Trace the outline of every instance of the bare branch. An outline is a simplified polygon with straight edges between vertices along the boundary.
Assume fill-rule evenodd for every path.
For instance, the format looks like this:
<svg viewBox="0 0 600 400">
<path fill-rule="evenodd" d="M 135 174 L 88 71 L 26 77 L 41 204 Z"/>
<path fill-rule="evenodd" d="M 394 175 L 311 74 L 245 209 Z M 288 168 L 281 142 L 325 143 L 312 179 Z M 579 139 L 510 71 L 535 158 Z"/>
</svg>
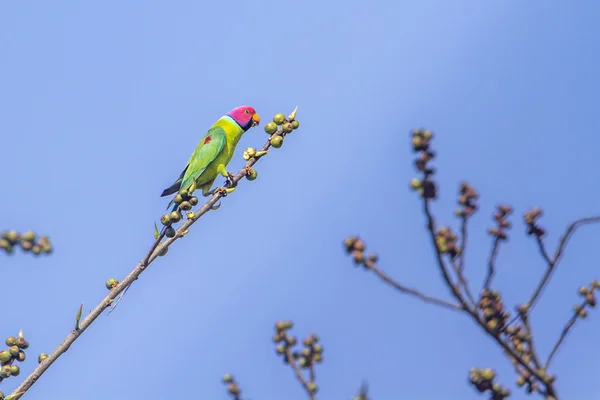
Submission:
<svg viewBox="0 0 600 400">
<path fill-rule="evenodd" d="M 563 255 L 569 240 L 579 227 L 589 224 L 600 223 L 600 216 L 592 216 L 579 219 L 569 225 L 562 236 L 557 247 L 553 258 L 550 257 L 546 249 L 541 235 L 536 235 L 539 250 L 547 264 L 547 268 L 539 283 L 533 293 L 528 302 L 528 303 L 532 309 L 533 307 L 547 285 L 558 263 Z"/>
<path fill-rule="evenodd" d="M 565 325 L 560 336 L 555 344 L 552 349 L 543 367 L 547 369 L 550 363 L 557 352 L 574 326 L 578 318 L 584 318 L 587 314 L 585 310 L 586 305 L 590 304 L 585 300 L 574 310 L 573 315 L 569 319 Z"/>
<path fill-rule="evenodd" d="M 488 270 L 485 281 L 483 285 L 484 289 L 490 289 L 491 284 L 495 275 L 496 267 L 496 261 L 499 251 L 501 239 L 498 237 L 496 237 L 493 242 L 492 249 L 488 261 Z"/>
</svg>

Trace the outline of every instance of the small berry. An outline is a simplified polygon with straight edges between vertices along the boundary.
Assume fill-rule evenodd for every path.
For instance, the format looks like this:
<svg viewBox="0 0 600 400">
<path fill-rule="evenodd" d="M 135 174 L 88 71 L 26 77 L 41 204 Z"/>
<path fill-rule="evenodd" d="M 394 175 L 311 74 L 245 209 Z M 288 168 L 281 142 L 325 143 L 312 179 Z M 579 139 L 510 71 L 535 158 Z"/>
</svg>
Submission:
<svg viewBox="0 0 600 400">
<path fill-rule="evenodd" d="M 110 290 L 114 288 L 114 287 L 118 285 L 119 281 L 115 278 L 111 278 L 107 280 L 105 284 L 106 288 Z"/>
<path fill-rule="evenodd" d="M 283 143 L 283 137 L 279 135 L 275 135 L 271 137 L 271 141 L 270 142 L 272 147 L 277 148 L 281 148 L 281 147 Z"/>
<path fill-rule="evenodd" d="M 291 123 L 294 130 L 299 128 L 299 122 L 297 120 L 293 120 Z"/>
<path fill-rule="evenodd" d="M 289 133 L 293 131 L 294 129 L 292 124 L 288 122 L 282 125 L 282 129 L 285 133 Z"/>
<path fill-rule="evenodd" d="M 264 128 L 265 132 L 271 135 L 277 131 L 277 124 L 274 122 L 270 122 L 266 124 Z"/>
<path fill-rule="evenodd" d="M 250 174 L 246 174 L 246 176 L 247 180 L 252 181 L 256 179 L 258 175 L 257 171 L 255 169 L 251 169 L 251 170 Z"/>
<path fill-rule="evenodd" d="M 176 223 L 180 221 L 181 220 L 181 216 L 178 211 L 174 211 L 169 214 L 171 222 Z"/>
<path fill-rule="evenodd" d="M 280 113 L 278 113 L 273 117 L 273 121 L 276 125 L 280 125 L 284 122 L 285 118 L 284 114 Z"/>
<path fill-rule="evenodd" d="M 169 238 L 173 238 L 175 236 L 176 232 L 174 228 L 171 226 L 169 226 L 165 228 L 165 236 Z"/>
</svg>

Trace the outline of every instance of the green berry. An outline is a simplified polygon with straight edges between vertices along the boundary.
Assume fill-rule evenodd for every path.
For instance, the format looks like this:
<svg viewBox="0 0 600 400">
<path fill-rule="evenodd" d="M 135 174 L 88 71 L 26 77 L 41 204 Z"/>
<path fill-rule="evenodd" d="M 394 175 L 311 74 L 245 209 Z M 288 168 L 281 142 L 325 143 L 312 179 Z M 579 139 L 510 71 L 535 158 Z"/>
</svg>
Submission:
<svg viewBox="0 0 600 400">
<path fill-rule="evenodd" d="M 25 361 L 26 357 L 26 356 L 25 352 L 21 351 L 20 351 L 16 359 L 20 362 L 21 362 Z"/>
<path fill-rule="evenodd" d="M 0 362 L 5 363 L 11 360 L 12 357 L 10 352 L 8 351 L 10 350 L 3 350 L 1 351 L 0 352 Z"/>
<path fill-rule="evenodd" d="M 197 205 L 199 201 L 197 197 L 194 196 L 189 199 L 189 203 L 193 206 L 196 206 Z"/>
<path fill-rule="evenodd" d="M 171 220 L 171 214 L 164 214 L 161 218 L 161 222 L 164 226 L 168 226 L 170 225 L 172 221 Z"/>
<path fill-rule="evenodd" d="M 47 357 L 48 359 L 48 354 L 44 353 L 41 353 L 38 357 L 38 363 L 40 363 L 46 359 Z"/>
<path fill-rule="evenodd" d="M 17 342 L 16 344 L 19 348 L 23 349 L 27 349 L 29 347 L 29 343 L 22 337 L 18 337 L 20 338 L 17 338 Z"/>
<path fill-rule="evenodd" d="M 190 210 L 192 207 L 191 203 L 187 201 L 185 201 L 180 204 L 180 206 L 181 210 L 186 211 Z"/>
<path fill-rule="evenodd" d="M 28 231 L 22 235 L 22 239 L 26 241 L 33 241 L 35 238 L 35 233 L 31 231 Z"/>
<path fill-rule="evenodd" d="M 182 197 L 184 200 L 188 198 L 190 195 L 188 191 L 189 190 L 183 189 L 179 191 L 179 193 Z"/>
<path fill-rule="evenodd" d="M 264 128 L 265 132 L 271 135 L 277 131 L 277 124 L 274 122 L 270 122 L 266 124 Z"/>
<path fill-rule="evenodd" d="M 279 135 L 275 135 L 271 137 L 271 141 L 270 142 L 272 147 L 276 148 L 280 148 L 282 146 L 283 142 L 283 137 Z"/>
<path fill-rule="evenodd" d="M 165 256 L 168 252 L 169 247 L 164 247 L 159 254 L 160 258 L 161 257 Z"/>
<path fill-rule="evenodd" d="M 174 211 L 169 214 L 170 216 L 171 222 L 176 223 L 180 221 L 181 220 L 181 216 L 178 211 Z"/>
<path fill-rule="evenodd" d="M 19 346 L 15 345 L 16 346 L 11 346 L 9 349 L 11 356 L 16 357 L 18 356 L 20 350 Z"/>
<path fill-rule="evenodd" d="M 116 286 L 118 285 L 119 281 L 115 278 L 111 278 L 107 280 L 105 284 L 107 289 L 111 290 L 112 289 Z"/>
<path fill-rule="evenodd" d="M 231 383 L 233 382 L 233 378 L 231 374 L 226 373 L 223 377 L 223 382 L 227 383 Z"/>
<path fill-rule="evenodd" d="M 174 199 L 173 202 L 178 205 L 182 203 L 183 201 L 183 196 L 182 198 L 181 194 L 177 194 Z"/>
<path fill-rule="evenodd" d="M 292 121 L 291 123 L 294 130 L 299 128 L 299 122 L 296 120 Z"/>
<path fill-rule="evenodd" d="M 20 373 L 20 367 L 17 365 L 11 365 L 10 370 L 11 368 L 11 376 L 15 376 L 15 377 L 19 375 Z"/>
<path fill-rule="evenodd" d="M 288 122 L 287 122 L 282 125 L 282 128 L 285 133 L 289 133 L 293 131 L 293 129 L 294 129 L 292 124 Z"/>
<path fill-rule="evenodd" d="M 252 181 L 256 179 L 258 174 L 256 170 L 255 169 L 251 169 L 251 171 L 248 175 L 247 173 L 246 176 L 247 180 Z"/>
<path fill-rule="evenodd" d="M 280 125 L 284 122 L 285 118 L 284 114 L 280 113 L 277 113 L 273 118 L 273 122 L 278 125 Z"/>
<path fill-rule="evenodd" d="M 8 365 L 1 367 L 0 370 L 0 377 L 5 378 L 9 378 L 11 375 L 11 367 Z"/>
<path fill-rule="evenodd" d="M 9 336 L 9 338 L 8 336 L 5 342 L 8 347 L 15 345 L 17 341 L 17 338 L 13 336 Z"/>
</svg>

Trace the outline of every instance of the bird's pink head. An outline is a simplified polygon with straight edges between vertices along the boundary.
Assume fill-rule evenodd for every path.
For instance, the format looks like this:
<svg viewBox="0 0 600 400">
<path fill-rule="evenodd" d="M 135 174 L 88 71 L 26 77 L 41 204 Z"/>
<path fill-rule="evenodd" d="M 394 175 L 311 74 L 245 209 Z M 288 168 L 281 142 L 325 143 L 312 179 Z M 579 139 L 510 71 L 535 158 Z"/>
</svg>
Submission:
<svg viewBox="0 0 600 400">
<path fill-rule="evenodd" d="M 231 117 L 245 131 L 254 126 L 259 125 L 260 121 L 260 118 L 253 107 L 247 106 L 239 106 L 230 111 L 227 115 Z"/>
</svg>

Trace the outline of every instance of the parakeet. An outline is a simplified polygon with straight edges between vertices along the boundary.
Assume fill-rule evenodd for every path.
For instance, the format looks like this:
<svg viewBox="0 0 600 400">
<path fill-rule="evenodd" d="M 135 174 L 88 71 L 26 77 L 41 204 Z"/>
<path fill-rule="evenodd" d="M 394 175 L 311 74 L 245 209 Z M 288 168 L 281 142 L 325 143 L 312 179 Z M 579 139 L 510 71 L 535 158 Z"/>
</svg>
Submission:
<svg viewBox="0 0 600 400">
<path fill-rule="evenodd" d="M 162 192 L 161 197 L 173 194 L 185 188 L 190 194 L 199 187 L 205 197 L 213 194 L 210 190 L 216 178 L 220 175 L 225 176 L 230 183 L 234 175 L 227 171 L 226 167 L 232 158 L 236 147 L 243 134 L 252 127 L 260 124 L 260 118 L 253 107 L 247 106 L 238 106 L 219 119 L 202 138 L 197 146 L 179 177 L 173 184 Z M 111 313 L 131 286 L 128 286 L 120 295 L 111 308 Z M 174 204 L 173 211 L 177 209 L 178 205 Z M 174 203 L 172 199 L 167 208 Z M 229 190 L 234 190 L 233 186 Z"/>
<path fill-rule="evenodd" d="M 217 121 L 202 138 L 197 146 L 179 177 L 173 184 L 162 192 L 161 197 L 171 195 L 185 188 L 190 194 L 196 189 L 201 188 L 203 196 L 208 196 L 216 178 L 221 175 L 231 181 L 233 174 L 227 172 L 226 167 L 232 158 L 236 147 L 243 134 L 252 127 L 260 124 L 260 118 L 255 109 L 249 106 L 238 106 Z"/>
</svg>

